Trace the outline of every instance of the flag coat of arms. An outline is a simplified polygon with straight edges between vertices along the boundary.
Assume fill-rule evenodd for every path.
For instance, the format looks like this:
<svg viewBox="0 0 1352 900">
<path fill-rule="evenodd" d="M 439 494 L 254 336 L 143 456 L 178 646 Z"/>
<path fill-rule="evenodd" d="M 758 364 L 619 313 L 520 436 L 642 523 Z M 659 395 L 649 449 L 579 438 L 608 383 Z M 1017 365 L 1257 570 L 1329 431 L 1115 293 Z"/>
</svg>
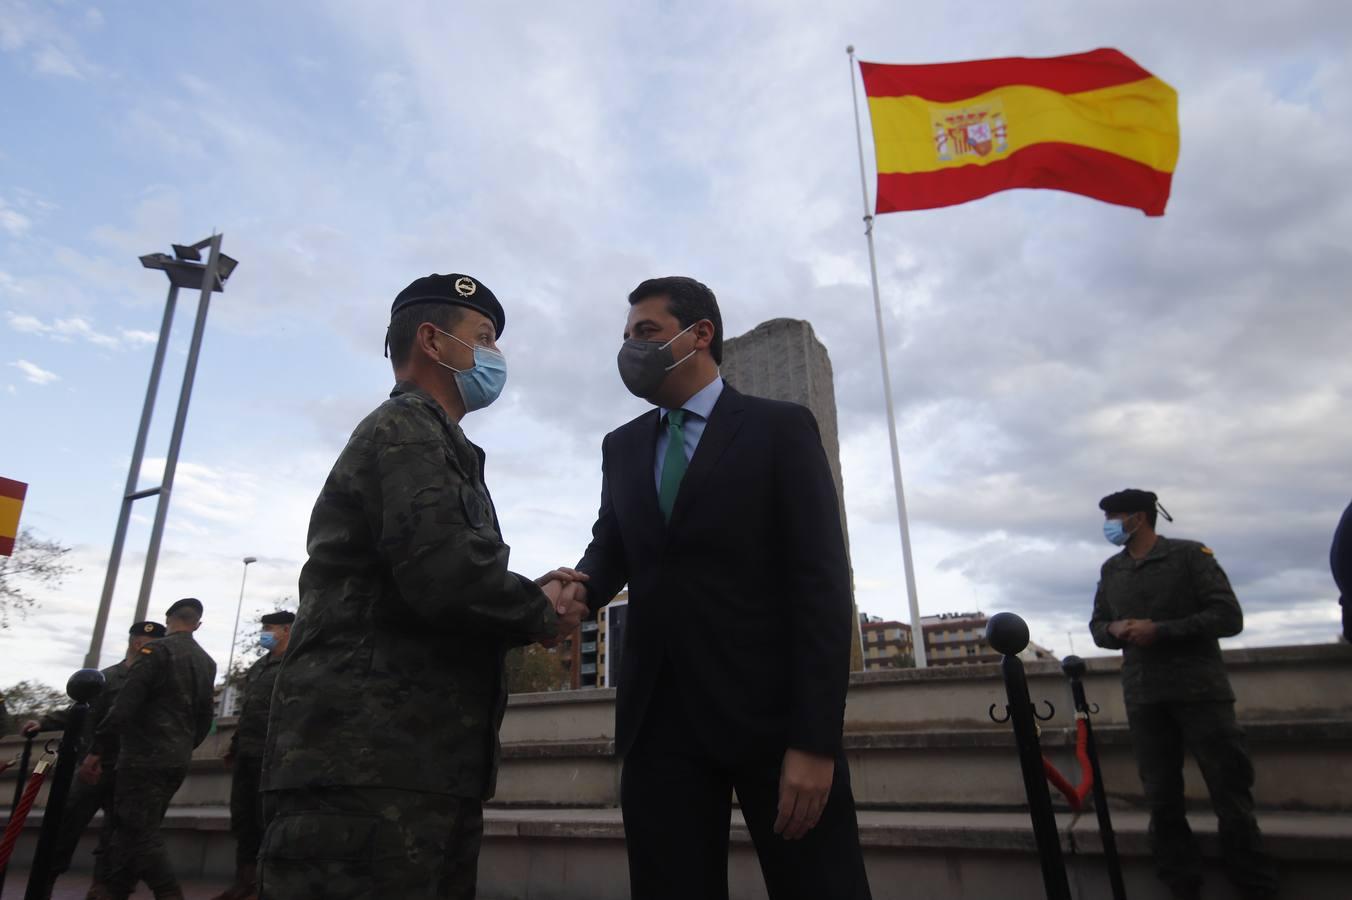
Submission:
<svg viewBox="0 0 1352 900">
<path fill-rule="evenodd" d="M 929 65 L 860 64 L 872 122 L 878 174 L 876 213 L 952 206 L 1015 187 L 1063 190 L 1138 209 L 1153 217 L 1164 214 L 1179 150 L 1177 95 L 1173 88 L 1115 49 L 1102 49 L 1052 58 L 1011 58 Z"/>
</svg>

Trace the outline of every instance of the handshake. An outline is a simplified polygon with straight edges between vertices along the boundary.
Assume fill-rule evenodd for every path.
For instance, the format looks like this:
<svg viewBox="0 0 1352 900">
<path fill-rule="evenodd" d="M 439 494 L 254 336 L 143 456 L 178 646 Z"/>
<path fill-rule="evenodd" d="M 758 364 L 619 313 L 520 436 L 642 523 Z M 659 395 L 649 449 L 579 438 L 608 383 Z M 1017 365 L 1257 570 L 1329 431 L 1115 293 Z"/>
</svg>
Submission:
<svg viewBox="0 0 1352 900">
<path fill-rule="evenodd" d="M 552 647 L 560 640 L 571 634 L 579 627 L 582 620 L 590 611 L 588 604 L 585 583 L 589 578 L 588 574 L 564 567 L 560 567 L 535 580 L 552 604 L 558 616 L 557 630 L 553 636 L 540 641 L 543 646 Z"/>
</svg>

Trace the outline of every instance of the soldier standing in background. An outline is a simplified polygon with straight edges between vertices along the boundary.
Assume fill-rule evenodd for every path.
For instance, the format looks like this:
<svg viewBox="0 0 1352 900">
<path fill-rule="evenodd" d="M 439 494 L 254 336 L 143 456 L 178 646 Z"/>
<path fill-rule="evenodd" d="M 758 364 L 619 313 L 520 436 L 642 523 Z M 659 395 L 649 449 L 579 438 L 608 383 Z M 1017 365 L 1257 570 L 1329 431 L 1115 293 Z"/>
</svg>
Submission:
<svg viewBox="0 0 1352 900">
<path fill-rule="evenodd" d="M 233 736 L 225 757 L 226 765 L 232 769 L 231 811 L 231 829 L 236 841 L 236 882 L 229 889 L 217 896 L 214 900 L 248 900 L 257 896 L 257 859 L 263 828 L 261 812 L 261 774 L 270 705 L 277 674 L 288 646 L 295 613 L 287 611 L 278 611 L 261 616 L 262 629 L 259 642 L 268 652 L 250 667 L 245 676 L 244 695 Z"/>
<path fill-rule="evenodd" d="M 1203 774 L 1217 818 L 1227 873 L 1245 898 L 1275 898 L 1277 881 L 1274 863 L 1262 850 L 1252 794 L 1254 772 L 1234 710 L 1234 698 L 1217 639 L 1239 634 L 1244 617 L 1232 587 L 1209 547 L 1193 541 L 1166 538 L 1156 533 L 1157 510 L 1172 522 L 1152 492 L 1130 489 L 1104 497 L 1098 506 L 1105 512 L 1104 537 L 1124 550 L 1103 563 L 1089 628 L 1097 646 L 1123 650 L 1122 680 L 1129 726 L 1145 797 L 1151 811 L 1150 838 L 1158 875 L 1179 899 L 1201 897 L 1202 860 L 1185 815 L 1183 773 L 1184 751 L 1192 752 Z"/>
<path fill-rule="evenodd" d="M 102 882 L 107 874 L 107 850 L 111 829 L 116 757 L 119 749 L 114 736 L 105 743 L 100 771 L 87 770 L 82 763 L 77 779 L 73 780 L 53 852 L 50 884 L 47 889 L 48 896 L 59 876 L 69 868 L 81 837 L 96 813 L 102 809 L 104 816 L 95 853 L 94 883 Z M 144 620 L 131 626 L 126 654 L 123 660 L 102 670 L 105 680 L 104 688 L 95 699 L 86 717 L 86 733 L 81 736 L 80 750 L 88 750 L 95 728 L 111 709 L 142 649 L 152 641 L 166 636 L 165 625 Z M 69 717 L 69 709 L 61 709 L 26 723 L 21 731 L 26 735 L 50 731 L 64 731 Z"/>
<path fill-rule="evenodd" d="M 88 900 L 126 900 L 139 880 L 148 884 L 157 900 L 182 900 L 183 895 L 159 830 L 170 801 L 186 776 L 193 751 L 209 733 L 214 711 L 213 690 L 217 665 L 191 636 L 201 625 L 203 606 L 196 598 L 177 600 L 166 612 L 167 636 L 142 647 L 111 710 L 96 729 L 94 744 L 81 770 L 91 775 L 102 772 L 103 758 L 115 740 L 119 742 L 112 826 L 105 879 L 91 887 Z"/>
</svg>

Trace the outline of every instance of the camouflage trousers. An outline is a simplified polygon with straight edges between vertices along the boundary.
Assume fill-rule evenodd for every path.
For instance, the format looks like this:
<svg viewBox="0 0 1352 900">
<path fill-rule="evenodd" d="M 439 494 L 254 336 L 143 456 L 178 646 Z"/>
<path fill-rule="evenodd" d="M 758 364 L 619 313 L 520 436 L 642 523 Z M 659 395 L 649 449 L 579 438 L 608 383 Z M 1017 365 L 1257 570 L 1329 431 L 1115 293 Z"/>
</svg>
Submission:
<svg viewBox="0 0 1352 900">
<path fill-rule="evenodd" d="M 107 875 L 103 882 L 114 897 L 125 898 L 133 891 L 138 881 L 144 881 L 157 896 L 177 889 L 178 882 L 160 830 L 169 803 L 186 776 L 186 769 L 174 769 L 131 767 L 116 770 L 111 831 L 107 856 Z"/>
<path fill-rule="evenodd" d="M 265 793 L 263 803 L 266 825 L 259 861 L 260 900 L 351 900 L 377 898 L 471 900 L 475 897 L 478 859 L 483 827 L 481 801 L 405 790 L 360 787 L 289 790 Z"/>
<path fill-rule="evenodd" d="M 258 757 L 239 756 L 233 761 L 230 805 L 231 829 L 236 841 L 236 866 L 242 868 L 255 864 L 262 838 L 261 777 L 262 759 Z"/>
<path fill-rule="evenodd" d="M 54 841 L 49 882 L 45 896 L 50 896 L 52 887 L 60 876 L 69 870 L 79 843 L 94 816 L 102 809 L 104 815 L 95 852 L 94 882 L 105 882 L 107 875 L 107 850 L 111 829 L 115 772 L 105 771 L 99 783 L 92 785 L 84 783 L 77 778 L 73 780 L 57 834 Z"/>
<path fill-rule="evenodd" d="M 1183 767 L 1185 750 L 1194 756 L 1202 773 L 1217 817 L 1219 834 L 1227 874 L 1245 897 L 1262 898 L 1275 896 L 1277 880 L 1274 862 L 1262 850 L 1261 834 L 1255 818 L 1253 796 L 1254 770 L 1245 746 L 1244 735 L 1236 721 L 1233 702 L 1128 704 L 1129 726 L 1146 801 L 1150 809 L 1150 842 L 1159 878 L 1172 885 L 1186 886 L 1201 884 L 1202 859 L 1185 814 Z"/>
</svg>

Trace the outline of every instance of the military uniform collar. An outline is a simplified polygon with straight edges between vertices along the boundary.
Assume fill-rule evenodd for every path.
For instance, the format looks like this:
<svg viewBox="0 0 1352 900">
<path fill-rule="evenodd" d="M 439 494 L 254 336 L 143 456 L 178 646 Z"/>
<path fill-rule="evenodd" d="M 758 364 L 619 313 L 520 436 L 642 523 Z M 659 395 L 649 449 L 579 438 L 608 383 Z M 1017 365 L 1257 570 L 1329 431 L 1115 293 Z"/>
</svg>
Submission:
<svg viewBox="0 0 1352 900">
<path fill-rule="evenodd" d="M 452 424 L 457 430 L 459 426 L 451 420 L 439 402 L 414 382 L 406 380 L 397 383 L 389 395 L 392 399 L 406 394 L 417 399 L 435 415 L 445 428 L 451 429 Z"/>
<path fill-rule="evenodd" d="M 1115 565 L 1125 568 L 1131 568 L 1137 565 L 1164 558 L 1171 552 L 1171 542 L 1162 535 L 1157 535 L 1157 539 L 1155 544 L 1146 556 L 1138 560 L 1131 556 L 1129 551 L 1125 547 L 1111 559 Z"/>
</svg>

